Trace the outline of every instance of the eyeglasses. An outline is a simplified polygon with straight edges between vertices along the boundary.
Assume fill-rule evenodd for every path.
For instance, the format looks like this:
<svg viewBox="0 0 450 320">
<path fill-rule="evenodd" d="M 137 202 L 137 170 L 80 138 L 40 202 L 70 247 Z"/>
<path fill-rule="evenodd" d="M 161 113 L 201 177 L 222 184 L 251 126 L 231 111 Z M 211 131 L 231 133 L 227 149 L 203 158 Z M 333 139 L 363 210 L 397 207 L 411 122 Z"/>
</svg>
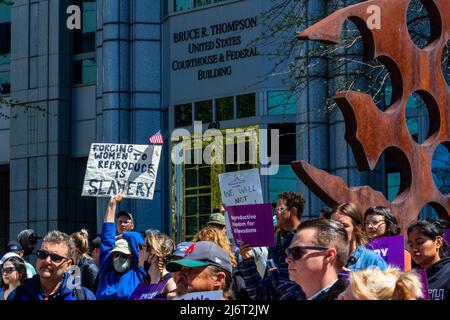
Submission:
<svg viewBox="0 0 450 320">
<path fill-rule="evenodd" d="M 60 255 L 52 253 L 50 253 L 44 250 L 37 250 L 36 253 L 37 257 L 42 260 L 44 260 L 48 257 L 50 256 L 51 261 L 54 262 L 58 263 L 64 260 L 69 260 L 68 258 L 60 256 Z"/>
<path fill-rule="evenodd" d="M 329 249 L 328 247 L 318 246 L 294 246 L 296 247 L 291 247 L 286 249 L 286 253 L 287 257 L 292 258 L 295 260 L 298 260 L 302 258 L 306 252 L 304 250 L 310 249 L 311 250 L 315 250 L 324 251 Z"/>
<path fill-rule="evenodd" d="M 365 224 L 366 227 L 372 226 L 376 227 L 374 226 L 380 226 L 386 222 L 384 220 L 380 220 L 378 221 L 366 221 Z"/>
<path fill-rule="evenodd" d="M 112 254 L 113 258 L 120 258 L 127 259 L 131 256 L 121 253 L 117 252 L 113 252 Z"/>
<path fill-rule="evenodd" d="M 275 212 L 279 212 L 278 213 L 282 212 L 287 209 L 289 208 L 287 207 L 276 207 L 275 210 Z"/>
<path fill-rule="evenodd" d="M 0 273 L 3 274 L 3 273 L 10 274 L 17 269 L 14 267 L 6 267 L 1 269 L 0 268 Z"/>
</svg>

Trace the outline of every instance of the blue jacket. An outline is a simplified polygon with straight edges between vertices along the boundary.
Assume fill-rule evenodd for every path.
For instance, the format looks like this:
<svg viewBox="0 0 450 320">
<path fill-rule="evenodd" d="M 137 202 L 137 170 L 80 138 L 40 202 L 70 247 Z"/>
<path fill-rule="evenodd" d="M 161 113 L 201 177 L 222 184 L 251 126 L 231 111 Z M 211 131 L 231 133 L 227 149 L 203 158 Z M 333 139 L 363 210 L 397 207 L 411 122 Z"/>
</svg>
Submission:
<svg viewBox="0 0 450 320">
<path fill-rule="evenodd" d="M 254 258 L 243 260 L 243 270 L 246 287 L 251 299 L 256 300 L 304 300 L 304 294 L 299 285 L 289 279 L 288 265 L 285 260 L 286 258 L 285 250 L 289 247 L 296 232 L 283 232 L 277 237 L 276 246 L 274 247 L 269 247 L 268 260 L 272 259 L 277 269 L 274 271 L 269 271 L 269 266 L 267 265 L 263 279 L 258 272 Z"/>
<path fill-rule="evenodd" d="M 13 300 L 31 301 L 41 301 L 45 299 L 45 295 L 41 288 L 40 283 L 40 279 L 39 275 L 35 275 L 33 278 L 25 280 L 23 285 L 18 287 L 16 290 L 16 293 Z M 95 295 L 89 289 L 82 287 L 78 290 L 69 288 L 68 285 L 69 275 L 65 272 L 62 283 L 58 291 L 54 294 L 48 297 L 46 300 L 82 300 L 81 294 L 84 294 L 84 300 L 96 300 Z M 82 289 L 83 293 L 79 293 Z"/>
<path fill-rule="evenodd" d="M 96 294 L 98 300 L 127 300 L 142 281 L 146 274 L 145 270 L 138 265 L 138 245 L 144 242 L 141 235 L 136 232 L 123 232 L 122 237 L 128 242 L 132 255 L 132 264 L 130 270 L 123 274 L 118 273 L 114 268 L 111 252 L 114 246 L 116 240 L 115 236 L 115 224 L 111 222 L 105 222 L 102 229 L 100 254 L 99 257 L 99 279 L 98 288 Z"/>
<path fill-rule="evenodd" d="M 350 262 L 345 266 L 352 271 L 357 271 L 366 269 L 370 267 L 377 267 L 383 270 L 388 269 L 388 264 L 377 254 L 373 251 L 366 248 L 362 245 L 359 245 L 355 251 L 351 255 Z"/>
</svg>

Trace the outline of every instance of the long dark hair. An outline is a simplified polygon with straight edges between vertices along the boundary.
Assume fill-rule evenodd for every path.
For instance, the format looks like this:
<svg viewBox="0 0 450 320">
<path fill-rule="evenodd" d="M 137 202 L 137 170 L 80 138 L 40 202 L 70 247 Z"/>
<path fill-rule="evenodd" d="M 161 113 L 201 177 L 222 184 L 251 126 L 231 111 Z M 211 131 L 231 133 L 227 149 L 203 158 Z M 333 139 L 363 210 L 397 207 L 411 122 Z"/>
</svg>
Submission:
<svg viewBox="0 0 450 320">
<path fill-rule="evenodd" d="M 357 244 L 365 246 L 368 242 L 368 238 L 364 226 L 364 219 L 362 213 L 354 203 L 342 203 L 333 209 L 333 213 L 337 212 L 351 218 L 352 224 L 354 228 L 355 239 Z"/>
<path fill-rule="evenodd" d="M 378 215 L 383 216 L 386 226 L 385 236 L 395 236 L 400 234 L 400 228 L 398 227 L 398 223 L 396 218 L 393 214 L 390 208 L 381 206 L 374 206 L 367 209 L 364 215 L 364 220 L 366 220 L 369 215 Z"/>
<path fill-rule="evenodd" d="M 6 262 L 10 262 L 14 265 L 13 266 L 17 271 L 19 275 L 19 282 L 21 286 L 23 283 L 27 278 L 27 273 L 25 264 L 23 259 L 18 257 L 12 257 L 3 262 L 2 269 Z M 2 287 L 8 290 L 9 286 L 10 285 L 3 283 L 3 278 L 2 280 Z"/>
<path fill-rule="evenodd" d="M 439 236 L 443 238 L 443 243 L 439 250 L 439 254 L 440 258 L 446 257 L 450 257 L 450 248 L 447 242 L 444 237 L 445 228 L 447 227 L 447 222 L 444 220 L 437 220 L 433 221 L 425 220 L 419 220 L 412 223 L 408 226 L 407 233 L 408 235 L 412 232 L 416 230 L 426 236 L 434 240 Z"/>
</svg>

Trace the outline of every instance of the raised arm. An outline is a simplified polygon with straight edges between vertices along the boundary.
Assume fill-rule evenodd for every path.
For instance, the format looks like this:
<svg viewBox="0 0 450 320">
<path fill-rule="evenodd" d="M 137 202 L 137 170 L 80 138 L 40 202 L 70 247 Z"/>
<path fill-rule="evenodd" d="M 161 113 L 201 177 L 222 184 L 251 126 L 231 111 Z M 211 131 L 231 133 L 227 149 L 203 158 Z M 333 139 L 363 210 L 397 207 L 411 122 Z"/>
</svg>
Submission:
<svg viewBox="0 0 450 320">
<path fill-rule="evenodd" d="M 114 223 L 116 207 L 117 207 L 117 203 L 121 202 L 123 198 L 123 191 L 121 191 L 116 195 L 111 197 L 107 206 L 104 217 L 104 222 L 110 222 Z"/>
</svg>

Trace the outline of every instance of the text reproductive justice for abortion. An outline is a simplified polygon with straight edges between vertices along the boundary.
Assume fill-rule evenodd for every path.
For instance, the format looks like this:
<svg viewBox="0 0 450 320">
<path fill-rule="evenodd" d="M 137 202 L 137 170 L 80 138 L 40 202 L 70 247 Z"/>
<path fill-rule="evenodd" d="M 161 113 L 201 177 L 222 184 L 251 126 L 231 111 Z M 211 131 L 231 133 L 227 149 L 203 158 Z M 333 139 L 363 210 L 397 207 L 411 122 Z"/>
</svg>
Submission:
<svg viewBox="0 0 450 320">
<path fill-rule="evenodd" d="M 106 197 L 117 194 L 121 189 L 127 198 L 142 199 L 152 200 L 153 196 L 162 147 L 159 145 L 137 145 L 115 144 L 106 144 L 92 143 L 87 165 L 82 194 L 83 196 Z"/>
</svg>

